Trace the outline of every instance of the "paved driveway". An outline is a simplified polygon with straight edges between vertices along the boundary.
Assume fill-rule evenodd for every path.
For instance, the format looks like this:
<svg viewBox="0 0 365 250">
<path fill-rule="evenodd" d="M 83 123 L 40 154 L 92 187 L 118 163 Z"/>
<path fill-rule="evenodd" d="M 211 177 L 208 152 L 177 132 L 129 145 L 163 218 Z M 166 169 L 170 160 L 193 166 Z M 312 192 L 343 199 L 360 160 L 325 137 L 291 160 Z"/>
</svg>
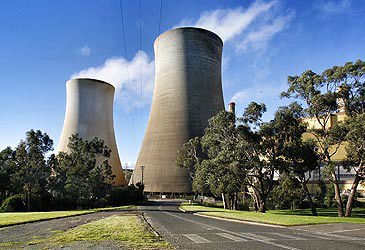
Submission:
<svg viewBox="0 0 365 250">
<path fill-rule="evenodd" d="M 151 201 L 151 205 L 140 207 L 151 224 L 158 232 L 178 248 L 183 249 L 293 249 L 342 249 L 365 249 L 365 226 L 346 224 L 327 225 L 303 227 L 272 227 L 219 220 L 181 212 L 178 208 L 179 202 L 171 200 L 161 201 Z"/>
</svg>

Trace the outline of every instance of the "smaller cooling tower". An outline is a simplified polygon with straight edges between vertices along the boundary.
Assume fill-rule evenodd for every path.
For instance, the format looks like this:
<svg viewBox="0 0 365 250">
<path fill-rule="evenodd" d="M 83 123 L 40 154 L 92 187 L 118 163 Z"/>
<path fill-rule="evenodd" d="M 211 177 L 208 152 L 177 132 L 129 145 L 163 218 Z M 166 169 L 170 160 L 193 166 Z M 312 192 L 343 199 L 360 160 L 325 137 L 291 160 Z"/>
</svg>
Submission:
<svg viewBox="0 0 365 250">
<path fill-rule="evenodd" d="M 113 174 L 116 176 L 114 180 L 114 185 L 126 185 L 126 180 L 122 169 L 115 138 L 113 120 L 113 103 L 115 90 L 113 86 L 105 82 L 93 79 L 78 78 L 70 80 L 66 84 L 67 99 L 66 106 L 66 110 L 64 124 L 59 144 L 58 151 L 68 152 L 68 140 L 71 135 L 77 133 L 81 138 L 89 140 L 95 137 L 103 139 L 111 150 L 111 156 L 108 163 L 111 165 Z"/>
</svg>

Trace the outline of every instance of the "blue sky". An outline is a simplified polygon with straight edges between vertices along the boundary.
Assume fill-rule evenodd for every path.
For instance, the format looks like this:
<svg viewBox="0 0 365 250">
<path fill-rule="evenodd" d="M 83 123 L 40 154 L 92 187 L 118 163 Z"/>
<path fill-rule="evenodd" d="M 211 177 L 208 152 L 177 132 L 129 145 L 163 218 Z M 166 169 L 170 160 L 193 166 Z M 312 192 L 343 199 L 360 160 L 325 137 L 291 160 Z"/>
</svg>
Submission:
<svg viewBox="0 0 365 250">
<path fill-rule="evenodd" d="M 9 145 L 14 147 L 29 129 L 39 129 L 49 134 L 57 146 L 63 124 L 66 98 L 65 93 L 65 82 L 75 76 L 86 76 L 108 81 L 116 87 L 114 118 L 117 142 L 122 162 L 132 162 L 136 160 L 148 118 L 154 82 L 153 40 L 158 36 L 160 0 L 142 0 L 142 19 L 139 18 L 139 1 L 123 0 L 127 55 L 125 59 L 120 20 L 119 0 L 66 0 L 60 1 L 38 0 L 34 1 L 18 0 L 2 0 L 0 7 L 0 150 Z M 287 104 L 288 100 L 280 100 L 279 93 L 285 89 L 287 75 L 299 74 L 308 68 L 318 72 L 334 65 L 365 58 L 365 2 L 361 0 L 315 1 L 268 0 L 264 1 L 236 0 L 162 0 L 161 33 L 174 27 L 187 26 L 196 26 L 209 29 L 221 36 L 224 41 L 223 64 L 223 87 L 225 103 L 234 100 L 237 104 L 237 112 L 241 113 L 250 101 L 265 102 L 269 108 L 265 119 L 270 119 L 278 106 Z M 130 100 L 126 70 L 127 64 L 130 73 L 132 104 Z M 141 86 L 140 71 L 141 64 L 143 80 Z M 140 26 L 142 34 L 140 47 L 139 42 Z"/>
</svg>

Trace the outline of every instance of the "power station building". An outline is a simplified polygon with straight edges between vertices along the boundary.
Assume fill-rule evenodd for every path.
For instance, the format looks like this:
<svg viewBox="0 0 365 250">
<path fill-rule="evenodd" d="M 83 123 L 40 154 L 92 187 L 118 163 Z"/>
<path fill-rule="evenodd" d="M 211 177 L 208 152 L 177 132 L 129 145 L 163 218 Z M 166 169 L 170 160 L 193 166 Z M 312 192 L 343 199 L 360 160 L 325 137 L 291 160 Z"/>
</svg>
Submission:
<svg viewBox="0 0 365 250">
<path fill-rule="evenodd" d="M 346 148 L 347 144 L 344 141 L 338 148 L 335 154 L 332 147 L 329 152 L 332 154 L 331 160 L 336 164 L 334 166 L 338 182 L 343 194 L 348 195 L 351 191 L 352 186 L 355 176 L 354 170 L 348 172 L 342 165 L 347 156 Z M 307 177 L 309 177 L 309 184 L 316 184 L 321 181 L 326 182 L 328 178 L 324 178 L 324 166 L 321 164 L 318 168 L 312 171 L 307 173 Z M 343 106 L 339 105 L 341 110 L 332 114 L 329 118 L 329 120 L 326 125 L 328 129 L 332 128 L 336 123 L 340 122 L 344 122 L 347 118 L 345 111 Z M 315 118 L 308 117 L 303 120 L 306 122 L 309 129 L 321 129 L 321 126 Z M 311 139 L 316 139 L 312 133 L 306 132 L 303 137 L 304 140 Z M 356 192 L 360 193 L 365 194 L 365 185 L 359 185 Z M 342 100 L 338 100 L 339 102 Z"/>
<path fill-rule="evenodd" d="M 58 148 L 58 151 L 68 152 L 68 142 L 71 135 L 77 133 L 82 139 L 90 139 L 97 137 L 104 140 L 106 144 L 111 150 L 111 156 L 108 163 L 111 165 L 113 174 L 116 176 L 113 185 L 127 185 L 126 180 L 122 168 L 117 148 L 114 131 L 113 112 L 113 108 L 114 94 L 115 90 L 113 86 L 105 82 L 92 79 L 78 78 L 68 81 L 66 84 L 67 99 L 66 104 L 66 110 L 63 128 Z"/>
<path fill-rule="evenodd" d="M 177 153 L 183 144 L 193 137 L 202 136 L 210 118 L 224 108 L 221 79 L 221 65 L 223 42 L 216 34 L 204 29 L 187 27 L 170 30 L 162 34 L 154 42 L 155 60 L 155 84 L 151 110 L 144 138 L 130 183 L 135 184 L 142 181 L 145 186 L 145 191 L 151 193 L 191 193 L 192 189 L 188 170 L 177 167 L 176 162 Z"/>
</svg>

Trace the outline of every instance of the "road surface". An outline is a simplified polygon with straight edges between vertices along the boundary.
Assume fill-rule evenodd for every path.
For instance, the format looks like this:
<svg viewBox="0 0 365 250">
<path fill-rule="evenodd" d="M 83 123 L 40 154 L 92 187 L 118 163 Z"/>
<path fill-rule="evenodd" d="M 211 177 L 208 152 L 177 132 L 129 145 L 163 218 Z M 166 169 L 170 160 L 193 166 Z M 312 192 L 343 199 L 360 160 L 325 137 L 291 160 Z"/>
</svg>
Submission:
<svg viewBox="0 0 365 250">
<path fill-rule="evenodd" d="M 345 224 L 293 227 L 289 228 L 258 225 L 228 221 L 221 220 L 203 217 L 197 215 L 181 212 L 178 208 L 179 202 L 171 200 L 155 200 L 150 202 L 150 205 L 139 207 L 155 230 L 173 244 L 177 249 L 289 249 L 293 250 L 298 249 L 344 249 L 348 250 L 353 249 L 365 249 L 365 225 Z"/>
</svg>

